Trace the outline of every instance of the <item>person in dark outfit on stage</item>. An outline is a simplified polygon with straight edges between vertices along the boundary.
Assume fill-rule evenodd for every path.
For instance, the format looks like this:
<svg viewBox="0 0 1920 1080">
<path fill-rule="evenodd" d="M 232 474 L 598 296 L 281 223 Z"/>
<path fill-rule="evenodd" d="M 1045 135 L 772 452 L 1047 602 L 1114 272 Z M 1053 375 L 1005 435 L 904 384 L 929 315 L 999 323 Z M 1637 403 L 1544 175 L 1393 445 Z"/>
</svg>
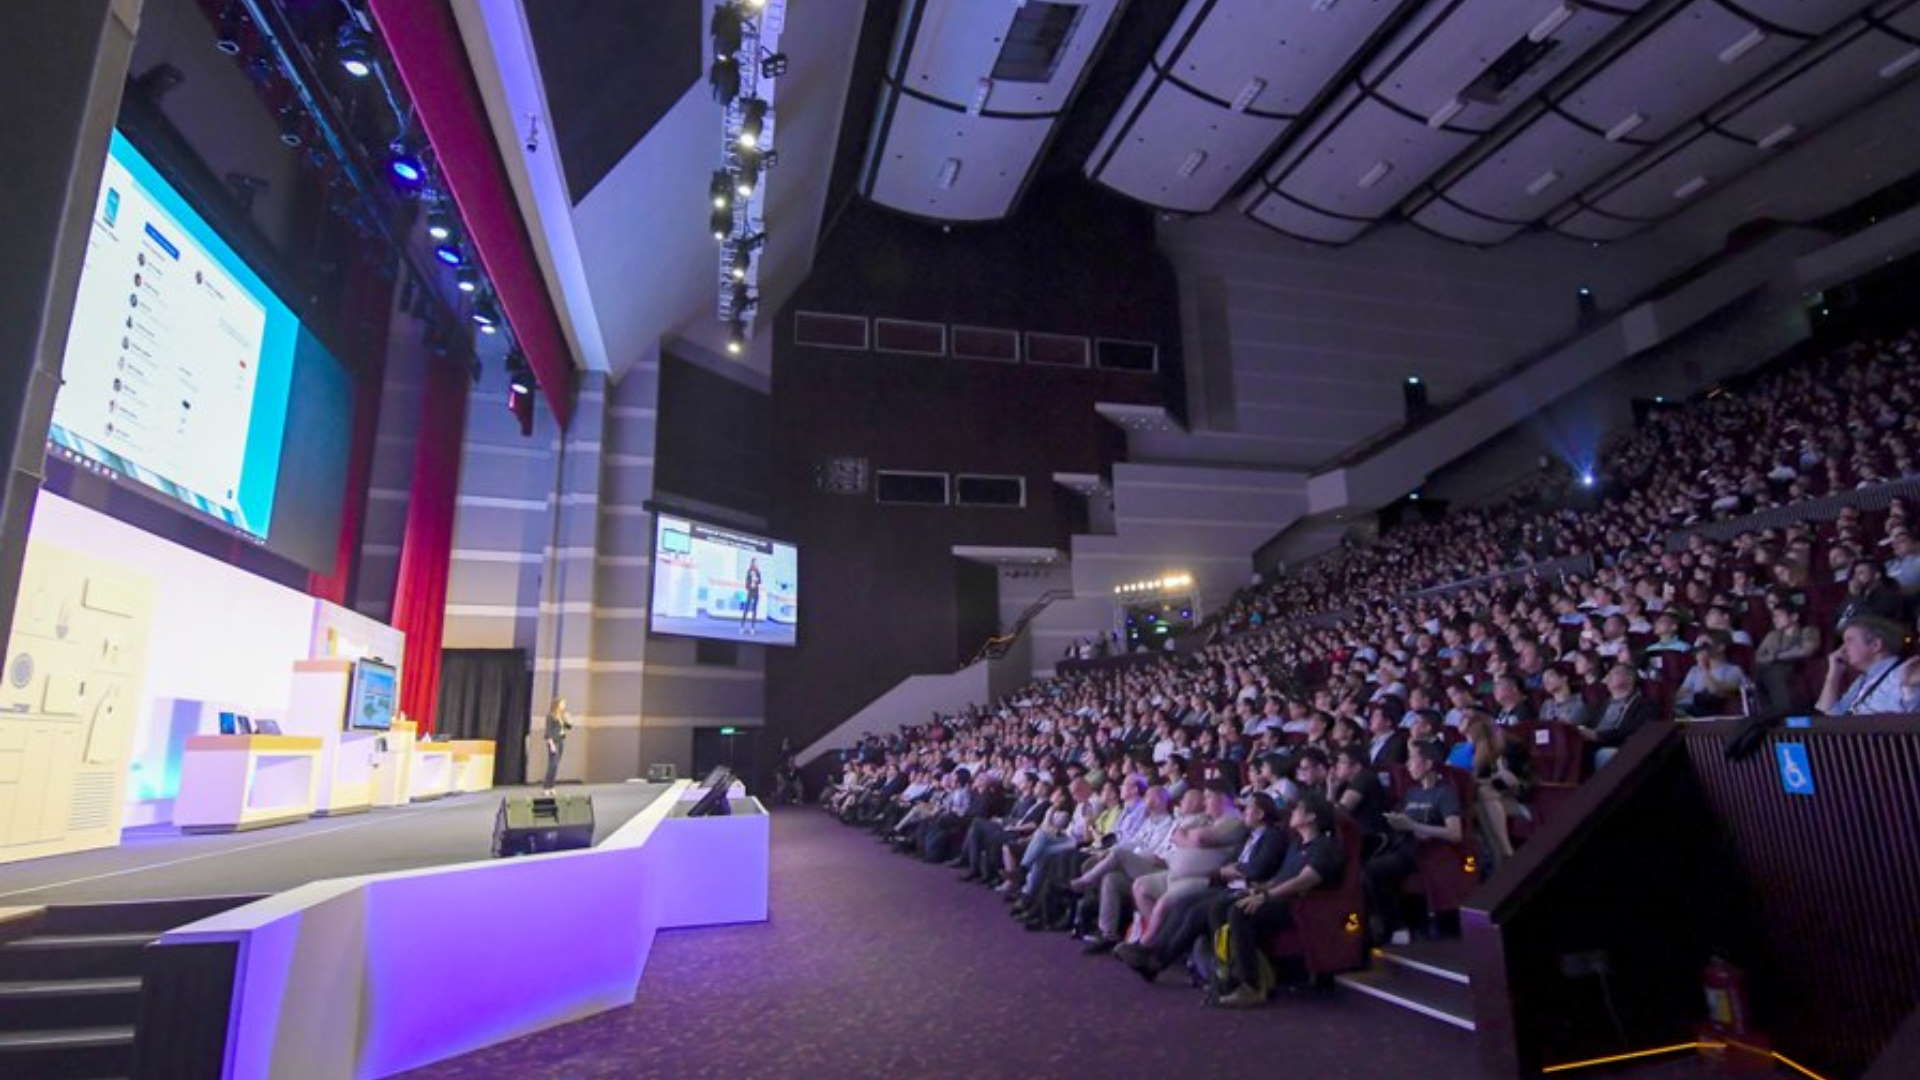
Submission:
<svg viewBox="0 0 1920 1080">
<path fill-rule="evenodd" d="M 750 559 L 744 582 L 745 595 L 741 609 L 740 624 L 743 633 L 750 634 L 757 633 L 758 611 L 762 580 L 762 576 L 757 564 L 757 559 Z"/>
<path fill-rule="evenodd" d="M 547 762 L 542 786 L 546 794 L 553 794 L 559 765 L 567 735 L 573 726 L 564 697 L 556 697 L 551 704 L 546 717 L 544 734 L 547 752 Z"/>
</svg>

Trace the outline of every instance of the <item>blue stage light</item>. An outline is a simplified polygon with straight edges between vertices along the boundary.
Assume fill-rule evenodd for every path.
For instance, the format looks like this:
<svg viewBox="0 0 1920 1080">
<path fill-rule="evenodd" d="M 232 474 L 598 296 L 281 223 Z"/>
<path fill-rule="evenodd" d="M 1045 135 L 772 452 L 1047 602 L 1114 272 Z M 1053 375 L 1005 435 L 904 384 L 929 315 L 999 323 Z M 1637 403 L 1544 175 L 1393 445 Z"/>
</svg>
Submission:
<svg viewBox="0 0 1920 1080">
<path fill-rule="evenodd" d="M 1581 484 L 1585 487 L 1592 487 L 1595 481 L 1594 475 L 1590 472 L 1586 472 L 1581 475 Z"/>
<path fill-rule="evenodd" d="M 418 157 L 404 152 L 397 152 L 389 161 L 389 169 L 394 182 L 400 186 L 409 188 L 421 186 L 425 178 L 425 167 Z"/>
<path fill-rule="evenodd" d="M 450 244 L 443 244 L 435 247 L 434 254 L 440 261 L 449 266 L 461 266 L 465 261 L 464 255 L 456 245 Z M 463 291 L 469 291 L 463 283 L 461 284 Z"/>
</svg>

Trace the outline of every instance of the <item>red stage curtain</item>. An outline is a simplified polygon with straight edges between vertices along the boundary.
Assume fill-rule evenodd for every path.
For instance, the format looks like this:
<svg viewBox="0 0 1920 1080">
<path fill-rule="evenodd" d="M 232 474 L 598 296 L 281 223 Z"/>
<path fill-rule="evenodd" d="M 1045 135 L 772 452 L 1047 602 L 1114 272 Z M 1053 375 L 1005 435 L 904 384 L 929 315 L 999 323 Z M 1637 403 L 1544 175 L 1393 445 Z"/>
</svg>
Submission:
<svg viewBox="0 0 1920 1080">
<path fill-rule="evenodd" d="M 470 382 L 467 373 L 448 360 L 430 361 L 426 375 L 405 528 L 393 603 L 392 625 L 406 634 L 400 708 L 417 723 L 422 735 L 431 730 L 436 713 L 443 632 L 461 458 Z"/>
</svg>

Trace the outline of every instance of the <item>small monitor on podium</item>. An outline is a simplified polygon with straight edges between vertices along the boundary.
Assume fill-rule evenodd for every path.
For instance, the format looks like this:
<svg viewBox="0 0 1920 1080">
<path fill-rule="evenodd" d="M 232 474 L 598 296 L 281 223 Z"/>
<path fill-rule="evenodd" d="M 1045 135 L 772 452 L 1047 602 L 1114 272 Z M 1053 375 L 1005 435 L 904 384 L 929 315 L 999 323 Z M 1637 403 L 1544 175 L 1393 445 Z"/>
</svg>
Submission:
<svg viewBox="0 0 1920 1080">
<path fill-rule="evenodd" d="M 384 731 L 391 728 L 396 705 L 397 673 L 393 666 L 377 659 L 356 660 L 345 725 L 350 729 Z"/>
</svg>

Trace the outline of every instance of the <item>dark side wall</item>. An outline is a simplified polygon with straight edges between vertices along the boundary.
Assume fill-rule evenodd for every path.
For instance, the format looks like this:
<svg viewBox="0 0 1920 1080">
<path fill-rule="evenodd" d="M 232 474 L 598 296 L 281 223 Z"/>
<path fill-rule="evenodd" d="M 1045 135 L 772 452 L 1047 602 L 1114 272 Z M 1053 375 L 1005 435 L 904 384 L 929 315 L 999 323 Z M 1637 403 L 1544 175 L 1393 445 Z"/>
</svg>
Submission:
<svg viewBox="0 0 1920 1080">
<path fill-rule="evenodd" d="M 1076 497 L 1051 483 L 1053 472 L 1102 472 L 1124 450 L 1124 438 L 1094 411 L 1095 402 L 1162 403 L 1179 378 L 1177 293 L 1171 269 L 1155 250 L 1151 214 L 1075 181 L 1037 187 L 1020 214 L 1003 224 L 943 229 L 856 201 L 838 215 L 823 242 L 812 274 L 773 322 L 773 531 L 800 545 L 801 643 L 768 654 L 768 735 L 803 746 L 911 674 L 952 671 L 972 654 L 992 628 L 992 575 L 958 565 L 955 544 L 1068 548 Z M 1153 375 L 838 350 L 796 345 L 793 333 L 795 311 L 872 316 L 1157 342 L 1162 371 Z M 880 505 L 871 491 L 832 495 L 815 487 L 815 466 L 839 457 L 864 458 L 870 468 L 1022 475 L 1026 480 L 1026 506 L 1020 509 Z"/>
</svg>

